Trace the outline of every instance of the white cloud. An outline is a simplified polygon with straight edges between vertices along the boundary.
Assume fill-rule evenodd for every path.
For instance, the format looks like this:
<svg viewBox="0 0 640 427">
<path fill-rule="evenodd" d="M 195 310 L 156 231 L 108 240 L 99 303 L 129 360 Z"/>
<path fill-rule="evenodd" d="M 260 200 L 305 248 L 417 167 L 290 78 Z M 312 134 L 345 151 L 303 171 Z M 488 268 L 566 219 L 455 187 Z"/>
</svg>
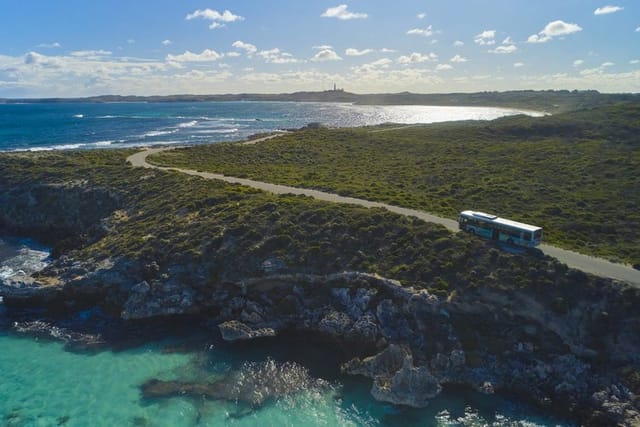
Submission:
<svg viewBox="0 0 640 427">
<path fill-rule="evenodd" d="M 394 53 L 397 51 L 394 49 L 386 48 L 382 48 L 380 51 L 380 52 L 385 53 Z"/>
<path fill-rule="evenodd" d="M 172 44 L 171 40 L 167 39 L 166 39 L 161 42 L 163 46 L 168 46 Z"/>
<path fill-rule="evenodd" d="M 640 26 L 636 28 L 635 31 L 636 32 L 640 32 Z"/>
<path fill-rule="evenodd" d="M 336 52 L 331 49 L 323 49 L 325 50 L 321 50 L 310 60 L 314 62 L 318 62 L 333 61 L 342 60 L 342 59 Z"/>
<path fill-rule="evenodd" d="M 561 20 L 557 20 L 551 22 L 546 25 L 544 29 L 537 34 L 534 34 L 528 37 L 527 43 L 544 43 L 553 39 L 554 37 L 566 35 L 581 31 L 582 29 L 579 25 L 572 23 L 567 23 Z"/>
<path fill-rule="evenodd" d="M 320 17 L 332 18 L 336 18 L 342 20 L 360 19 L 364 19 L 369 16 L 365 13 L 355 13 L 348 11 L 348 5 L 342 4 L 336 7 L 328 8 Z"/>
<path fill-rule="evenodd" d="M 361 56 L 366 55 L 374 51 L 371 49 L 366 49 L 360 50 L 353 48 L 349 48 L 345 50 L 345 55 L 348 56 Z"/>
<path fill-rule="evenodd" d="M 280 64 L 293 63 L 300 62 L 290 54 L 286 52 L 282 52 L 279 48 L 274 48 L 269 50 L 264 50 L 257 53 L 257 55 L 261 57 L 268 63 Z"/>
<path fill-rule="evenodd" d="M 607 6 L 597 8 L 594 12 L 594 15 L 601 15 L 614 13 L 620 11 L 624 9 L 623 7 L 609 5 L 605 5 Z"/>
<path fill-rule="evenodd" d="M 606 62 L 602 64 L 601 63 L 601 67 L 611 67 L 615 65 L 615 63 L 611 62 Z"/>
<path fill-rule="evenodd" d="M 319 45 L 317 46 L 313 46 L 313 49 L 318 50 L 333 50 L 333 47 L 330 45 Z"/>
<path fill-rule="evenodd" d="M 234 58 L 239 57 L 242 55 L 238 52 L 234 51 L 231 51 L 224 54 L 226 57 L 230 57 Z"/>
<path fill-rule="evenodd" d="M 135 44 L 135 39 L 129 39 L 125 42 L 127 42 L 127 44 Z"/>
<path fill-rule="evenodd" d="M 573 61 L 573 66 L 575 67 L 579 67 L 583 65 L 584 64 L 584 60 L 580 59 Z"/>
<path fill-rule="evenodd" d="M 522 62 L 517 62 L 513 64 L 513 67 L 516 68 L 520 68 L 524 66 L 525 64 Z"/>
<path fill-rule="evenodd" d="M 234 14 L 228 10 L 226 10 L 222 13 L 212 9 L 206 8 L 208 9 L 197 10 L 192 13 L 187 15 L 185 19 L 190 20 L 200 18 L 211 21 L 209 28 L 214 29 L 224 26 L 224 23 L 229 23 L 244 20 L 244 17 L 240 16 Z"/>
<path fill-rule="evenodd" d="M 503 40 L 502 43 L 504 45 L 510 45 L 515 44 L 515 43 L 511 37 L 509 36 Z"/>
<path fill-rule="evenodd" d="M 186 50 L 183 54 L 177 55 L 167 55 L 166 60 L 169 62 L 175 62 L 179 63 L 184 62 L 209 62 L 216 61 L 225 56 L 215 51 L 216 50 L 204 49 L 200 54 L 194 53 L 190 51 Z"/>
<path fill-rule="evenodd" d="M 459 63 L 467 62 L 468 60 L 462 56 L 457 54 L 458 55 L 456 55 L 450 59 L 450 62 Z"/>
<path fill-rule="evenodd" d="M 489 50 L 490 53 L 501 54 L 509 54 L 513 53 L 518 50 L 516 46 L 514 45 L 502 45 L 495 48 L 496 49 Z"/>
<path fill-rule="evenodd" d="M 38 45 L 37 47 L 44 48 L 60 48 L 61 46 L 61 44 L 57 42 L 52 42 L 54 43 L 43 43 Z"/>
<path fill-rule="evenodd" d="M 476 44 L 483 45 L 491 45 L 495 44 L 495 39 L 496 31 L 494 30 L 486 30 L 474 36 L 474 41 Z"/>
<path fill-rule="evenodd" d="M 417 16 L 418 19 L 424 19 L 426 17 L 426 13 L 419 13 Z"/>
<path fill-rule="evenodd" d="M 414 52 L 408 56 L 402 56 L 398 58 L 397 62 L 401 64 L 414 64 L 419 63 L 436 60 L 439 57 L 434 53 L 430 53 L 424 55 L 420 53 Z"/>
<path fill-rule="evenodd" d="M 406 34 L 411 35 L 418 35 L 426 37 L 428 37 L 432 36 L 434 32 L 433 33 L 432 25 L 430 25 L 425 29 L 420 29 L 416 28 L 408 30 Z"/>
<path fill-rule="evenodd" d="M 256 53 L 257 52 L 257 48 L 255 45 L 238 40 L 233 43 L 232 46 L 238 49 L 240 49 L 245 50 L 248 55 L 250 56 Z"/>
<path fill-rule="evenodd" d="M 464 42 L 457 40 L 459 41 L 456 41 L 452 44 L 456 47 L 460 47 L 464 46 Z"/>
<path fill-rule="evenodd" d="M 638 59 L 633 59 L 635 60 L 631 60 L 630 59 L 629 64 L 635 65 L 640 63 L 640 60 Z"/>
<path fill-rule="evenodd" d="M 71 56 L 78 57 L 82 57 L 95 58 L 112 55 L 112 51 L 100 50 L 83 50 L 79 51 L 74 51 L 70 53 Z"/>
<path fill-rule="evenodd" d="M 454 67 L 449 64 L 439 64 L 436 66 L 436 70 L 439 71 L 444 71 L 454 69 L 452 68 Z"/>
</svg>

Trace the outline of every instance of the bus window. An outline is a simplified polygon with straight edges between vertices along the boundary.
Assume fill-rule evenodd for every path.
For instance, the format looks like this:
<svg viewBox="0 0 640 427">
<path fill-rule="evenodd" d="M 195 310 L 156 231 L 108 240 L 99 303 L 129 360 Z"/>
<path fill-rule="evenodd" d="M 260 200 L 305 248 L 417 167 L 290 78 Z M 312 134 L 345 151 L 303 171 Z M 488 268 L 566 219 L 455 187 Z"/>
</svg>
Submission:
<svg viewBox="0 0 640 427">
<path fill-rule="evenodd" d="M 531 240 L 531 232 L 524 232 L 523 235 L 523 239 L 529 241 Z"/>
</svg>

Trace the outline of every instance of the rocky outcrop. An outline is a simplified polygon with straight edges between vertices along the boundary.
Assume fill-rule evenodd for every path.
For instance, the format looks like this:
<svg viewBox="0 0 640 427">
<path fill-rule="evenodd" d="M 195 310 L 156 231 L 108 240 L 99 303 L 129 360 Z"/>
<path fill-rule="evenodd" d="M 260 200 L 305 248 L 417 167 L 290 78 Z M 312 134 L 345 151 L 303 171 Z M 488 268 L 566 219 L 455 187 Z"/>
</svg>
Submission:
<svg viewBox="0 0 640 427">
<path fill-rule="evenodd" d="M 57 184 L 37 184 L 13 186 L 5 191 L 0 191 L 0 227 L 10 231 L 15 234 L 29 235 L 41 241 L 54 244 L 54 251 L 58 251 L 96 240 L 108 232 L 108 224 L 102 220 L 108 217 L 118 208 L 120 201 L 118 195 L 109 189 L 93 186 L 81 180 Z"/>
<path fill-rule="evenodd" d="M 247 340 L 265 337 L 272 337 L 276 335 L 276 331 L 271 328 L 262 328 L 254 329 L 239 321 L 230 321 L 224 322 L 219 325 L 219 329 L 224 340 L 232 342 L 234 341 Z"/>
</svg>

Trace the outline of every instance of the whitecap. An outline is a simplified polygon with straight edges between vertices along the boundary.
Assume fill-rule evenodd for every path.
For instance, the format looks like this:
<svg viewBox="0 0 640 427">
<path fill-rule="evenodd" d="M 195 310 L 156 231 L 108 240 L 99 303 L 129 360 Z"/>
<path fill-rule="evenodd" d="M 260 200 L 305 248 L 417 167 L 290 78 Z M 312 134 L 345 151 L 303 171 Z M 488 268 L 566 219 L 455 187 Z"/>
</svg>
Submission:
<svg viewBox="0 0 640 427">
<path fill-rule="evenodd" d="M 192 121 L 181 123 L 176 126 L 179 128 L 186 128 L 195 126 L 198 122 L 197 120 L 192 120 Z"/>
<path fill-rule="evenodd" d="M 84 115 L 82 114 L 76 114 L 72 116 L 75 118 L 84 118 Z"/>
<path fill-rule="evenodd" d="M 154 131 L 151 131 L 144 134 L 143 133 L 143 137 L 147 138 L 148 137 L 155 137 L 159 136 L 168 135 L 173 133 L 177 130 L 158 130 Z"/>
</svg>

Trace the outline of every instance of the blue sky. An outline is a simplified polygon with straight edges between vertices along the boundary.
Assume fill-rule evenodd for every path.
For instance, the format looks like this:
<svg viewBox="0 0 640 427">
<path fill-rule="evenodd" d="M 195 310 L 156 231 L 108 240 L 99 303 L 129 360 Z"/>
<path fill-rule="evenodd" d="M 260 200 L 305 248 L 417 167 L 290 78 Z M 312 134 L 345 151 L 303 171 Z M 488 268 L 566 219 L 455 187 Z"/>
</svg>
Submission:
<svg viewBox="0 0 640 427">
<path fill-rule="evenodd" d="M 64 97 L 106 94 L 141 95 L 190 93 L 203 94 L 252 92 L 271 93 L 329 89 L 335 83 L 351 92 L 362 93 L 408 91 L 422 93 L 525 89 L 594 89 L 606 92 L 640 92 L 640 4 L 639 0 L 602 1 L 580 0 L 400 0 L 396 1 L 368 0 L 335 1 L 317 0 L 237 0 L 231 1 L 149 0 L 34 0 L 18 1 L 0 0 L 0 97 Z"/>
</svg>

